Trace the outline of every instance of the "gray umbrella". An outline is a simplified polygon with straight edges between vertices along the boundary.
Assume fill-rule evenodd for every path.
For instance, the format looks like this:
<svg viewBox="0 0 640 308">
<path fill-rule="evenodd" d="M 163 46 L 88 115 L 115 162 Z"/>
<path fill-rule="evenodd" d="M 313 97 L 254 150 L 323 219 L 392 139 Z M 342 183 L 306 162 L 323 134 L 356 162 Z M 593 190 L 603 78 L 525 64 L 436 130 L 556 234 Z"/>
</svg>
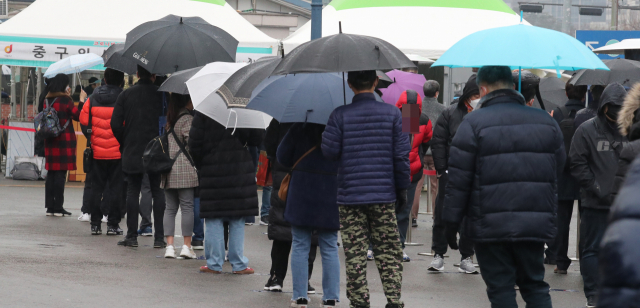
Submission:
<svg viewBox="0 0 640 308">
<path fill-rule="evenodd" d="M 640 62 L 632 60 L 622 59 L 615 59 L 613 60 L 607 60 L 603 61 L 610 70 L 609 71 L 599 70 L 582 70 L 578 71 L 571 81 L 571 84 L 576 85 L 603 85 L 605 86 L 614 83 L 619 83 L 624 86 L 631 86 L 640 80 Z"/>
<path fill-rule="evenodd" d="M 385 73 L 383 71 L 377 70 L 376 72 L 379 79 L 378 85 L 377 88 L 380 89 L 386 88 L 390 86 L 390 85 L 395 82 Z"/>
<path fill-rule="evenodd" d="M 229 77 L 225 83 L 216 91 L 222 98 L 228 107 L 237 107 L 244 108 L 248 103 L 254 89 L 263 81 L 269 77 L 277 65 L 281 62 L 282 58 L 280 57 L 269 57 L 260 59 L 256 62 L 242 68 Z"/>
<path fill-rule="evenodd" d="M 187 81 L 203 68 L 203 66 L 177 72 L 173 74 L 165 80 L 159 88 L 158 91 L 175 93 L 184 95 L 188 95 L 189 91 L 186 84 Z"/>
<path fill-rule="evenodd" d="M 104 59 L 105 67 L 110 68 L 132 75 L 136 73 L 137 69 L 137 63 L 130 59 L 123 56 L 123 51 L 126 44 L 121 43 L 110 46 L 103 54 L 102 57 Z"/>
<path fill-rule="evenodd" d="M 168 74 L 205 65 L 212 62 L 235 62 L 238 41 L 225 31 L 208 23 L 199 17 L 181 17 L 173 15 L 169 15 L 161 19 L 144 23 L 135 28 L 127 34 L 126 44 L 123 55 L 131 59 L 152 73 L 161 74 Z"/>
<path fill-rule="evenodd" d="M 540 93 L 545 106 L 545 110 L 549 111 L 553 110 L 560 106 L 564 106 L 568 99 L 565 92 L 565 82 L 561 79 L 554 77 L 550 77 L 548 78 L 542 78 L 540 82 Z M 536 98 L 534 102 L 533 107 L 537 108 L 541 108 L 537 98 Z"/>
</svg>

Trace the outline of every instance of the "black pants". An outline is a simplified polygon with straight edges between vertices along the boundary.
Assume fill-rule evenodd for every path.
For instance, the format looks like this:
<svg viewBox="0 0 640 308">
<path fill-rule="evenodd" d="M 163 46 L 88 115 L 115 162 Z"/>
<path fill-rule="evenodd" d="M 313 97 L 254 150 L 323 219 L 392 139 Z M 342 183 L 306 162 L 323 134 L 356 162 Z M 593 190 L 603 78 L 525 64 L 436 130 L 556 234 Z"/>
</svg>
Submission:
<svg viewBox="0 0 640 308">
<path fill-rule="evenodd" d="M 608 210 L 600 210 L 583 208 L 581 212 L 580 237 L 580 269 L 583 279 L 585 296 L 588 297 L 597 295 L 599 278 L 598 267 L 598 257 L 600 249 L 600 243 L 606 230 L 609 212 Z"/>
<path fill-rule="evenodd" d="M 438 194 L 436 198 L 436 205 L 434 211 L 434 219 L 432 235 L 432 249 L 435 254 L 443 255 L 447 252 L 448 246 L 445 233 L 445 223 L 442 218 L 445 194 L 445 188 L 448 181 L 448 176 L 445 174 L 439 178 L 438 187 Z M 459 248 L 463 259 L 474 255 L 474 246 L 472 241 L 465 236 L 463 232 L 460 232 Z"/>
<path fill-rule="evenodd" d="M 283 282 L 287 273 L 292 242 L 284 241 L 273 240 L 271 255 L 272 264 L 270 272 L 270 275 L 278 277 Z M 309 280 L 313 270 L 313 264 L 315 260 L 317 251 L 317 245 L 311 245 L 309 256 Z"/>
<path fill-rule="evenodd" d="M 153 226 L 151 218 L 153 206 L 153 200 L 152 193 L 148 176 L 145 173 L 142 183 L 140 203 L 140 215 L 142 219 L 140 223 L 140 230 L 144 229 L 147 227 L 151 227 Z"/>
<path fill-rule="evenodd" d="M 55 213 L 59 213 L 63 210 L 64 198 L 64 194 L 66 178 L 67 171 L 63 170 L 61 171 L 48 171 L 45 183 L 45 207 L 47 208 L 47 212 Z"/>
<path fill-rule="evenodd" d="M 544 262 L 544 242 L 504 242 L 502 243 L 475 243 L 475 250 L 481 274 L 487 286 L 487 292 L 492 308 L 517 308 L 515 285 L 518 285 L 522 297 L 526 303 L 527 308 L 552 308 L 549 292 L 549 286 L 544 280 L 545 271 Z"/>
<path fill-rule="evenodd" d="M 138 219 L 140 210 L 140 196 L 143 177 L 143 174 L 127 174 L 127 227 L 127 238 L 137 238 Z M 155 240 L 164 240 L 163 219 L 166 205 L 164 191 L 160 188 L 161 176 L 149 174 L 149 178 L 153 197 L 153 205 L 154 233 Z"/>
<path fill-rule="evenodd" d="M 115 227 L 121 222 L 120 203 L 122 199 L 123 187 L 123 177 L 121 161 L 119 158 L 118 160 L 94 160 L 92 164 L 91 177 L 91 225 L 101 225 L 101 219 L 103 215 L 108 214 L 108 226 Z M 103 203 L 108 203 L 104 207 Z"/>
<path fill-rule="evenodd" d="M 86 174 L 85 184 L 83 194 L 83 203 L 81 208 L 81 212 L 89 214 L 92 212 L 91 206 L 92 198 L 92 183 L 93 181 L 91 176 L 92 172 Z M 109 188 L 107 185 L 104 190 L 102 195 L 103 197 L 100 206 L 100 210 L 108 215 L 109 211 L 110 197 L 109 192 Z"/>
<path fill-rule="evenodd" d="M 567 270 L 572 262 L 568 255 L 569 244 L 570 226 L 574 205 L 574 200 L 558 200 L 557 221 L 557 226 L 558 232 L 556 238 L 552 243 L 548 243 L 548 248 L 545 252 L 547 259 L 557 261 L 557 268 L 561 270 Z M 579 206 L 582 201 L 579 200 Z"/>
</svg>

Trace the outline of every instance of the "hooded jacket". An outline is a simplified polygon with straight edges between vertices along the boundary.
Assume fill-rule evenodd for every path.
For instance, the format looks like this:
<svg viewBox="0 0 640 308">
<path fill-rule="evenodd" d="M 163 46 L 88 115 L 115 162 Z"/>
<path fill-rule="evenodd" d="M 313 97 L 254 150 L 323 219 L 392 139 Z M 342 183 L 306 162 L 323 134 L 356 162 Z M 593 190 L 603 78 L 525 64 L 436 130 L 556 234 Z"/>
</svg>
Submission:
<svg viewBox="0 0 640 308">
<path fill-rule="evenodd" d="M 419 133 L 413 135 L 413 143 L 409 154 L 410 168 L 410 172 L 412 181 L 418 178 L 422 178 L 423 168 L 421 150 L 421 146 L 428 144 L 432 137 L 432 126 L 428 118 L 426 124 L 419 123 Z M 400 110 L 408 103 L 407 98 L 407 90 L 401 94 L 401 95 L 396 105 Z M 423 105 L 420 95 L 416 95 L 417 101 L 415 102 L 418 106 L 421 114 Z"/>
<path fill-rule="evenodd" d="M 490 93 L 481 100 L 481 108 L 466 116 L 452 142 L 443 212 L 443 221 L 451 223 L 460 224 L 465 216 L 463 229 L 466 236 L 476 242 L 507 242 L 526 241 L 549 242 L 556 237 L 557 177 L 564 165 L 566 156 L 562 134 L 559 126 L 545 111 L 525 106 L 524 96 L 512 89 L 502 89 Z"/>
<path fill-rule="evenodd" d="M 625 99 L 622 109 L 617 120 L 621 135 L 628 137 L 629 143 L 625 144 L 621 153 L 615 178 L 612 196 L 613 201 L 622 186 L 630 166 L 634 159 L 640 155 L 640 83 L 631 89 Z"/>
<path fill-rule="evenodd" d="M 116 160 L 121 158 L 120 145 L 115 137 L 111 128 L 111 120 L 116 101 L 119 95 L 124 90 L 117 86 L 106 85 L 97 88 L 91 96 L 86 102 L 82 110 L 80 117 L 80 123 L 84 126 L 89 126 L 89 112 L 91 112 L 91 126 L 92 131 L 91 136 L 91 145 L 93 152 L 93 158 L 100 160 Z"/>
<path fill-rule="evenodd" d="M 608 210 L 611 205 L 614 186 L 615 175 L 618 168 L 618 161 L 626 140 L 618 131 L 614 124 L 608 121 L 604 113 L 604 106 L 610 104 L 622 106 L 627 91 L 619 84 L 615 83 L 607 86 L 601 97 L 597 116 L 583 123 L 575 132 L 570 151 L 570 163 L 571 173 L 578 181 L 582 189 L 581 198 L 583 207 L 594 209 Z"/>
<path fill-rule="evenodd" d="M 423 100 L 423 104 L 420 119 L 420 125 L 427 125 L 427 121 L 431 121 L 430 122 L 432 126 L 432 132 L 435 128 L 435 124 L 440 116 L 446 109 L 446 107 L 438 102 L 437 98 L 433 97 L 425 97 Z M 432 155 L 431 145 L 429 142 L 426 155 Z"/>
</svg>

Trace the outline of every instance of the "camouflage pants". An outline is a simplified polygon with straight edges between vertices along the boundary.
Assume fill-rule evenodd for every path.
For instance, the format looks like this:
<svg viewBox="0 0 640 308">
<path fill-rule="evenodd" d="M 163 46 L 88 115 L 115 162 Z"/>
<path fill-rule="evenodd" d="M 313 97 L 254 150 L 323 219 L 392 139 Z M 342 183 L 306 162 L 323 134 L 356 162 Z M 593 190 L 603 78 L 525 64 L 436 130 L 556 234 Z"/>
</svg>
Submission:
<svg viewBox="0 0 640 308">
<path fill-rule="evenodd" d="M 394 203 L 363 206 L 339 206 L 341 233 L 345 254 L 345 260 L 347 279 L 347 296 L 350 301 L 350 307 L 370 307 L 370 298 L 366 276 L 367 268 L 367 261 L 366 257 L 369 241 L 373 246 L 373 251 L 376 265 L 379 271 L 385 295 L 389 304 L 398 304 L 403 308 L 403 304 L 400 299 L 401 295 L 402 273 L 403 269 L 401 244 L 397 224 Z"/>
</svg>

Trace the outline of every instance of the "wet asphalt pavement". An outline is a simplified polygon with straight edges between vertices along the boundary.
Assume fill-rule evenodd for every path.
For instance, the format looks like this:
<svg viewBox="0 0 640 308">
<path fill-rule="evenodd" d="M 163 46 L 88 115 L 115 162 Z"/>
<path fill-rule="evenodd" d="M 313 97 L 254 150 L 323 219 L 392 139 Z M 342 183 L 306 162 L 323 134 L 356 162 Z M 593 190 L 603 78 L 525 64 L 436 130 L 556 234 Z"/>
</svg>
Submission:
<svg viewBox="0 0 640 308">
<path fill-rule="evenodd" d="M 255 269 L 256 275 L 244 276 L 232 275 L 230 266 L 225 264 L 224 275 L 201 274 L 198 270 L 205 260 L 176 260 L 162 258 L 164 249 L 153 249 L 153 237 L 139 237 L 139 248 L 126 248 L 115 245 L 121 236 L 91 236 L 89 223 L 77 221 L 82 200 L 82 183 L 68 183 L 65 193 L 65 208 L 73 213 L 72 217 L 46 217 L 44 205 L 44 182 L 20 182 L 1 178 L 0 184 L 0 307 L 283 307 L 288 307 L 292 289 L 290 275 L 285 280 L 283 293 L 262 292 L 262 288 L 268 279 L 271 243 L 266 236 L 267 227 L 255 225 L 245 227 L 245 254 L 250 260 L 249 266 Z M 413 261 L 405 263 L 402 297 L 407 307 L 490 307 L 481 276 L 459 273 L 452 263 L 458 263 L 460 256 L 457 251 L 449 252 L 444 273 L 432 273 L 427 270 L 431 258 L 416 254 L 430 250 L 429 246 L 412 246 L 405 249 Z M 573 263 L 567 275 L 553 275 L 553 266 L 547 265 L 546 281 L 551 284 L 554 307 L 583 308 L 585 303 L 578 263 Z M 378 274 L 373 262 L 369 262 L 369 283 L 373 307 L 384 307 L 386 302 Z M 413 242 L 431 244 L 431 215 L 420 215 L 418 228 L 413 228 Z M 312 285 L 321 293 L 321 263 L 318 255 L 311 280 Z M 341 249 L 341 307 L 349 307 L 345 294 L 344 257 Z M 321 294 L 311 295 L 311 307 L 321 307 Z M 575 212 L 570 251 L 570 256 L 575 256 Z M 524 303 L 518 294 L 519 307 L 525 307 Z M 182 245 L 182 238 L 176 237 L 176 245 Z M 195 251 L 203 259 L 204 251 Z M 126 231 L 124 219 L 120 226 Z M 427 204 L 424 193 L 422 205 Z"/>
</svg>

